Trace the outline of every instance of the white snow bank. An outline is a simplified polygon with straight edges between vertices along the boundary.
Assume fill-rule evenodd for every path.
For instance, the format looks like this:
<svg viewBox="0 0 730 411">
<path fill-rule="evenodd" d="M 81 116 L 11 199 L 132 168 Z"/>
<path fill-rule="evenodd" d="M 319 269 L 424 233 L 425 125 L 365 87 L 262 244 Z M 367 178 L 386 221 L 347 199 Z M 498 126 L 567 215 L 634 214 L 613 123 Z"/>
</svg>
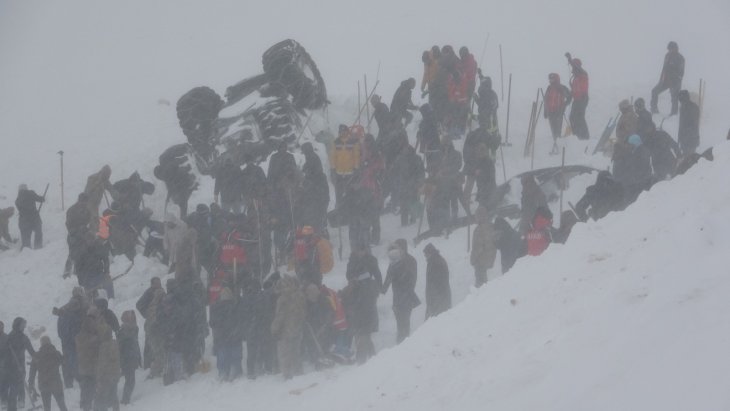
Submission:
<svg viewBox="0 0 730 411">
<path fill-rule="evenodd" d="M 730 170 L 730 144 L 715 148 L 715 163 L 703 162 L 685 175 L 658 185 L 623 213 L 613 213 L 600 222 L 577 225 L 567 245 L 552 245 L 542 257 L 521 259 L 507 276 L 492 281 L 447 313 L 423 325 L 403 345 L 384 351 L 363 367 L 315 373 L 287 382 L 263 384 L 244 381 L 220 386 L 208 381 L 183 383 L 144 397 L 135 409 L 230 409 L 243 404 L 252 409 L 282 409 L 305 405 L 305 409 L 324 409 L 329 406 L 347 404 L 349 409 L 646 410 L 721 410 L 730 406 L 727 389 L 730 358 L 726 354 L 730 336 L 727 326 L 730 286 L 726 257 L 728 240 L 721 234 L 730 230 L 730 192 L 725 181 Z M 317 384 L 297 395 L 288 391 Z"/>
</svg>

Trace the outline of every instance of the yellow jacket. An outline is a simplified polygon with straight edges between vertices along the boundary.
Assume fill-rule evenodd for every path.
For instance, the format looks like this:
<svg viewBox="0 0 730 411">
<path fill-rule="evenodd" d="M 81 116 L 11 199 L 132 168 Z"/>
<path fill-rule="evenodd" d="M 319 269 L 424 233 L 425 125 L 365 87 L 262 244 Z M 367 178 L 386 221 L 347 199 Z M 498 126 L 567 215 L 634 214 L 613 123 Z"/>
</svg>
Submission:
<svg viewBox="0 0 730 411">
<path fill-rule="evenodd" d="M 330 167 L 339 175 L 351 175 L 360 165 L 360 145 L 358 139 L 353 137 L 345 137 L 347 138 L 338 137 L 334 142 L 332 150 L 330 154 Z"/>
</svg>

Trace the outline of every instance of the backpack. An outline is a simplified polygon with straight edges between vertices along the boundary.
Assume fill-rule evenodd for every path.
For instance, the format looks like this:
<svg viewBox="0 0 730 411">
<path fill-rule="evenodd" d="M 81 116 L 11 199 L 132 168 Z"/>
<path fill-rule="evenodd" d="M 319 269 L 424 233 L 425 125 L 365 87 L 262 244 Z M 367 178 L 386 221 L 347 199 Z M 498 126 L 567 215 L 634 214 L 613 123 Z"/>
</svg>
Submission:
<svg viewBox="0 0 730 411">
<path fill-rule="evenodd" d="M 219 258 L 219 262 L 224 265 L 232 266 L 234 264 L 234 260 L 239 267 L 247 263 L 247 258 L 246 252 L 243 246 L 243 242 L 239 231 L 235 230 L 223 234 L 221 244 L 221 248 Z"/>
<path fill-rule="evenodd" d="M 320 238 L 316 245 L 319 261 L 320 273 L 323 274 L 329 273 L 334 267 L 334 259 L 333 255 L 332 246 L 328 240 L 324 238 Z"/>
</svg>

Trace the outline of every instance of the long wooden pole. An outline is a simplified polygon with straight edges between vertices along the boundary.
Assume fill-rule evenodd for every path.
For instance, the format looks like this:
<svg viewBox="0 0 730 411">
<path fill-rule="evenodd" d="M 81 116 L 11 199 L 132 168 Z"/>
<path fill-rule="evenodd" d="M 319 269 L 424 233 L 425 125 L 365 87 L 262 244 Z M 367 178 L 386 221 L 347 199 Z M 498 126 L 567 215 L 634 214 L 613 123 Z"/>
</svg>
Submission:
<svg viewBox="0 0 730 411">
<path fill-rule="evenodd" d="M 500 61 L 500 66 L 501 86 L 501 101 L 505 100 L 504 99 L 504 86 L 503 65 L 502 50 L 502 46 L 500 43 L 499 47 Z"/>
<path fill-rule="evenodd" d="M 368 120 L 366 127 L 367 133 L 370 133 L 370 106 L 369 101 L 365 101 L 366 111 L 366 117 Z M 364 74 L 364 89 L 367 93 L 368 88 L 367 83 L 367 76 L 368 75 Z"/>
</svg>

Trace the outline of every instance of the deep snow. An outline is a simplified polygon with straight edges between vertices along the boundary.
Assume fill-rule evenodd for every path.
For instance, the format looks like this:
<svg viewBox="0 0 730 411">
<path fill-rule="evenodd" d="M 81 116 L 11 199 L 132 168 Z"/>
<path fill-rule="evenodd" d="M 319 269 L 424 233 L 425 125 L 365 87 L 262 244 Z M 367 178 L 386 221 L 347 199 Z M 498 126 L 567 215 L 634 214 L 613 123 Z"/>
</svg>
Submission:
<svg viewBox="0 0 730 411">
<path fill-rule="evenodd" d="M 530 160 L 521 157 L 531 100 L 553 70 L 567 82 L 566 50 L 581 58 L 592 79 L 588 117 L 593 139 L 587 144 L 566 138 L 567 163 L 606 168 L 607 158 L 586 155 L 622 98 L 648 96 L 659 75 L 666 42 L 675 39 L 687 61 L 686 87 L 695 90 L 700 77 L 708 81 L 701 148 L 717 144 L 727 135 L 730 100 L 730 52 L 728 48 L 730 5 L 726 0 L 687 2 L 597 1 L 428 2 L 424 3 L 372 1 L 366 7 L 333 0 L 316 3 L 273 1 L 252 5 L 244 2 L 142 1 L 113 4 L 90 1 L 49 2 L 0 0 L 0 207 L 10 206 L 22 181 L 39 191 L 50 181 L 49 201 L 43 212 L 46 243 L 44 250 L 0 253 L 0 319 L 8 323 L 18 314 L 26 317 L 32 330 L 42 327 L 57 341 L 51 308 L 65 302 L 75 281 L 60 278 L 67 251 L 58 183 L 58 149 L 66 152 L 66 206 L 71 204 L 90 174 L 109 162 L 114 182 L 137 170 L 150 179 L 158 155 L 169 145 L 184 141 L 173 109 L 178 97 L 193 86 L 210 85 L 218 91 L 261 70 L 260 54 L 272 43 L 291 36 L 301 42 L 319 64 L 333 102 L 328 114 L 312 118 L 315 130 L 351 121 L 357 110 L 356 83 L 366 72 L 371 86 L 381 63 L 379 93 L 387 103 L 401 80 L 413 76 L 420 82 L 420 52 L 432 44 L 468 45 L 478 60 L 489 32 L 483 67 L 499 91 L 498 43 L 503 45 L 505 78 L 514 73 L 509 147 L 504 148 L 507 178 L 530 168 Z M 627 211 L 575 229 L 567 246 L 554 246 L 541 258 L 521 260 L 505 278 L 491 271 L 488 287 L 472 292 L 473 276 L 465 249 L 466 229 L 433 241 L 450 262 L 454 301 L 465 301 L 445 315 L 422 325 L 424 306 L 413 312 L 414 337 L 394 349 L 395 329 L 388 293 L 379 300 L 381 330 L 374 338 L 380 353 L 370 364 L 312 373 L 286 383 L 275 377 L 218 385 L 212 373 L 163 389 L 158 382 L 141 382 L 134 396 L 135 409 L 320 408 L 335 405 L 358 409 L 602 409 L 727 409 L 728 333 L 722 313 L 727 311 L 723 232 L 727 232 L 727 147 L 720 148 L 714 164 L 702 164 L 686 176 L 657 186 Z M 115 312 L 131 309 L 152 275 L 165 275 L 166 269 L 139 256 L 131 273 L 118 281 Z M 385 245 L 396 238 L 414 238 L 415 227 L 400 231 L 396 215 L 383 217 L 383 244 L 374 251 L 385 271 Z M 559 157 L 545 155 L 552 144 L 546 122 L 538 122 L 535 167 L 559 165 Z M 425 264 L 421 251 L 424 243 L 412 252 L 420 264 L 417 291 L 423 297 Z M 161 218 L 165 186 L 161 184 L 148 203 Z M 344 284 L 344 265 L 340 262 L 325 283 L 336 288 Z M 210 201 L 212 192 L 207 181 L 190 202 Z M 664 126 L 676 137 L 676 118 L 670 118 Z M 506 95 L 500 111 L 501 130 L 505 131 Z M 111 270 L 123 271 L 127 261 L 118 257 Z M 66 393 L 70 406 L 77 404 L 77 390 Z M 318 384 L 296 396 L 289 391 Z M 11 220 L 11 230 L 17 236 L 17 218 Z M 659 104 L 668 111 L 666 92 Z M 498 181 L 502 180 L 502 164 L 497 163 Z"/>
</svg>

